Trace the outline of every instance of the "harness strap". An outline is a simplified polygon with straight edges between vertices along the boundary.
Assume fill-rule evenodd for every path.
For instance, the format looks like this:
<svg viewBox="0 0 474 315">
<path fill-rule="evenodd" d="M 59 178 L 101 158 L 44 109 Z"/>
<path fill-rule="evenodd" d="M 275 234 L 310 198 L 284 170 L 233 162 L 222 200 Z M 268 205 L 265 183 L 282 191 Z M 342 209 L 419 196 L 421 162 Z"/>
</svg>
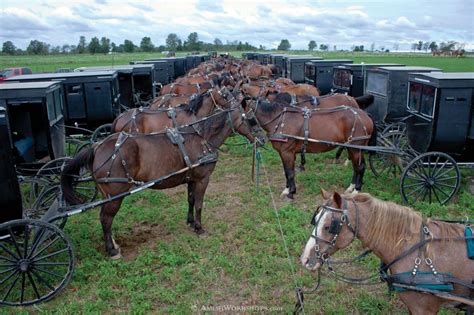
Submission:
<svg viewBox="0 0 474 315">
<path fill-rule="evenodd" d="M 182 154 L 185 162 L 188 167 L 190 168 L 192 164 L 190 159 L 184 146 L 184 139 L 182 135 L 179 132 L 177 128 L 166 128 L 166 133 L 168 137 L 173 144 L 178 145 L 178 147 Z"/>
</svg>

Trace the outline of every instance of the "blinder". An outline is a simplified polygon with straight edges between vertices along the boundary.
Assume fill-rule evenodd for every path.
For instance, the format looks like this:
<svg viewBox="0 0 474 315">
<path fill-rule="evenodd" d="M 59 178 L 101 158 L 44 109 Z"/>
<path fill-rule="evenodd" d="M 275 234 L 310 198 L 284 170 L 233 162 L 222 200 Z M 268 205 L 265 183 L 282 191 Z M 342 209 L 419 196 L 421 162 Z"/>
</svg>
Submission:
<svg viewBox="0 0 474 315">
<path fill-rule="evenodd" d="M 340 220 L 334 217 L 333 217 L 331 221 L 330 227 L 328 232 L 332 234 L 339 234 L 342 228 L 342 224 Z"/>
</svg>

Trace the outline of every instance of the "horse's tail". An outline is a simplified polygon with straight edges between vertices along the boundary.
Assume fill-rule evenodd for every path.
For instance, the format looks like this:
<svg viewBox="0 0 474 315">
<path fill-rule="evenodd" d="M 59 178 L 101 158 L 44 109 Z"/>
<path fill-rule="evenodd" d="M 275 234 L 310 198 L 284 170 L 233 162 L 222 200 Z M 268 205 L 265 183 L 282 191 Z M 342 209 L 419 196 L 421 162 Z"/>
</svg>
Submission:
<svg viewBox="0 0 474 315">
<path fill-rule="evenodd" d="M 373 124 L 373 128 L 371 136 L 369 139 L 368 144 L 370 146 L 377 146 L 377 130 L 376 123 L 374 119 L 370 114 L 369 116 Z M 369 153 L 371 155 L 375 154 L 376 152 L 372 150 L 370 150 Z"/>
<path fill-rule="evenodd" d="M 94 148 L 90 147 L 81 151 L 71 160 L 66 164 L 61 173 L 61 177 L 60 182 L 63 196 L 68 204 L 75 205 L 85 202 L 79 197 L 75 193 L 73 187 L 74 178 L 78 176 L 80 172 L 81 168 L 85 167 L 89 169 L 91 168 L 91 165 L 94 159 Z"/>
<path fill-rule="evenodd" d="M 368 94 L 354 98 L 361 109 L 365 109 L 369 106 L 374 102 L 374 96 L 369 94 Z"/>
</svg>

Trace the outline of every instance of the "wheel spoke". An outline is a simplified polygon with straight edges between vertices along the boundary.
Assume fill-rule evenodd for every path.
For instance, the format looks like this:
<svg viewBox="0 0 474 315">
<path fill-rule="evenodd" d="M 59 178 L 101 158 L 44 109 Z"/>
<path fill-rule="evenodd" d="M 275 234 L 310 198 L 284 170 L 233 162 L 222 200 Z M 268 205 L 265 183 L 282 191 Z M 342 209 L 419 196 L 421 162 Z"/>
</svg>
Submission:
<svg viewBox="0 0 474 315">
<path fill-rule="evenodd" d="M 30 272 L 27 272 L 28 278 L 33 288 L 36 295 L 37 299 L 40 299 L 41 297 L 39 293 L 35 283 L 32 276 L 31 276 Z"/>
<path fill-rule="evenodd" d="M 68 248 L 64 248 L 64 249 L 59 250 L 55 252 L 49 254 L 41 257 L 40 258 L 36 258 L 31 261 L 35 263 L 37 263 L 35 262 L 43 260 L 45 259 L 59 254 L 65 252 L 69 250 Z"/>
<path fill-rule="evenodd" d="M 437 194 L 435 189 L 433 189 L 433 192 L 439 204 L 443 204 L 440 199 L 438 195 L 439 194 Z"/>
<path fill-rule="evenodd" d="M 57 277 L 62 279 L 63 277 L 63 276 L 53 272 L 40 268 L 39 268 L 36 266 L 32 266 L 32 268 L 40 272 L 41 272 Z"/>
<path fill-rule="evenodd" d="M 18 275 L 14 280 L 8 290 L 4 296 L 2 300 L 4 301 L 7 300 L 8 297 L 13 288 L 16 284 L 18 280 L 20 277 L 19 273 Z"/>
<path fill-rule="evenodd" d="M 3 274 L 17 269 L 17 266 L 16 265 L 12 265 L 10 269 L 8 269 L 0 271 L 0 274 Z"/>
<path fill-rule="evenodd" d="M 17 273 L 18 273 L 18 269 L 17 269 L 13 272 L 6 278 L 1 281 L 0 280 L 0 285 L 2 285 L 11 278 Z"/>
<path fill-rule="evenodd" d="M 15 259 L 18 260 L 20 260 L 20 257 L 17 256 L 11 251 L 0 242 L 0 247 L 2 248 Z"/>
<path fill-rule="evenodd" d="M 35 261 L 35 266 L 63 266 L 67 266 L 71 263 L 67 262 L 38 262 L 36 263 Z"/>
<path fill-rule="evenodd" d="M 445 161 L 447 162 L 443 164 L 442 168 L 440 168 L 437 173 L 432 176 L 436 178 L 438 177 L 441 177 L 446 174 L 452 171 L 454 167 L 451 165 L 445 166 L 447 165 L 449 161 Z"/>
<path fill-rule="evenodd" d="M 417 192 L 424 188 L 424 185 L 419 187 L 418 188 L 413 190 L 409 193 L 406 195 L 409 196 L 415 193 L 416 192 Z"/>
<path fill-rule="evenodd" d="M 416 187 L 424 184 L 420 183 L 414 183 L 412 184 L 406 184 L 405 183 L 404 188 Z"/>
<path fill-rule="evenodd" d="M 459 177 L 457 176 L 449 176 L 451 177 L 437 178 L 436 179 L 437 183 L 439 181 L 445 181 L 449 180 L 456 179 Z"/>
<path fill-rule="evenodd" d="M 26 276 L 25 278 L 25 273 L 22 273 L 22 281 L 21 285 L 20 300 L 20 304 L 23 304 L 24 298 L 25 284 Z"/>
<path fill-rule="evenodd" d="M 41 241 L 46 230 L 45 228 L 42 228 L 40 232 L 36 234 L 34 242 L 29 253 L 27 257 L 30 258 L 31 258 L 31 256 L 34 252 Z"/>
<path fill-rule="evenodd" d="M 449 200 L 451 196 L 448 194 L 443 190 L 438 187 L 434 186 L 432 187 L 435 189 L 436 189 L 447 197 L 448 201 Z"/>
<path fill-rule="evenodd" d="M 34 255 L 35 256 L 30 257 L 30 259 L 33 259 L 43 252 L 45 250 L 48 248 L 58 240 L 59 238 L 57 235 L 54 239 L 43 248 Z"/>
<path fill-rule="evenodd" d="M 422 193 L 426 193 L 426 188 L 424 187 L 421 188 L 425 188 L 419 192 L 421 193 L 418 193 L 414 201 L 412 202 L 415 203 L 416 203 L 421 195 Z"/>
<path fill-rule="evenodd" d="M 426 179 L 426 174 L 422 174 L 419 172 L 418 171 L 416 168 L 412 168 L 410 171 L 414 172 L 417 176 L 418 174 L 419 179 L 420 178 Z M 418 168 L 420 168 L 419 166 Z"/>
<path fill-rule="evenodd" d="M 13 244 L 14 244 L 17 254 L 18 252 L 19 257 L 22 257 L 21 252 L 21 251 L 15 237 L 13 232 L 10 225 L 9 227 L 8 227 L 8 228 L 10 236 L 11 239 Z"/>
<path fill-rule="evenodd" d="M 406 177 L 419 182 L 425 183 L 426 181 L 426 180 L 421 178 L 412 176 L 410 175 L 406 175 Z"/>
<path fill-rule="evenodd" d="M 436 182 L 435 185 L 438 186 L 438 185 L 448 188 L 454 189 L 458 186 L 454 185 L 449 185 L 444 183 Z"/>
<path fill-rule="evenodd" d="M 3 256 L 0 256 L 0 260 L 3 260 L 15 263 L 18 261 L 14 260 L 13 260 Z"/>
<path fill-rule="evenodd" d="M 45 280 L 38 274 L 34 271 L 32 269 L 31 272 L 39 281 L 41 283 L 45 286 L 52 291 L 55 291 L 55 288 L 53 287 Z"/>
<path fill-rule="evenodd" d="M 23 257 L 27 257 L 28 252 L 28 248 L 29 232 L 29 225 L 27 224 L 25 224 L 25 228 L 24 237 L 25 237 L 24 242 L 24 253 Z"/>
</svg>

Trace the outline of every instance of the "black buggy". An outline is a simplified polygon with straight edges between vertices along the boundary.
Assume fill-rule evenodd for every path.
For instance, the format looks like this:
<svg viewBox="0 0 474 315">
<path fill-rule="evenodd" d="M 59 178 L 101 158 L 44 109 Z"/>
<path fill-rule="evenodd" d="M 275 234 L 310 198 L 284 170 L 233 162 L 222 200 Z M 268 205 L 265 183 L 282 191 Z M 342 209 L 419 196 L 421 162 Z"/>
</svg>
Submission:
<svg viewBox="0 0 474 315">
<path fill-rule="evenodd" d="M 352 64 L 353 61 L 345 59 L 339 60 L 333 59 L 335 60 L 313 60 L 305 63 L 304 69 L 305 77 L 305 83 L 312 85 L 317 87 L 322 95 L 330 93 L 332 89 L 333 77 L 333 70 L 335 66 L 345 64 Z"/>
<path fill-rule="evenodd" d="M 81 67 L 74 70 L 77 72 L 116 71 L 119 84 L 119 93 L 120 97 L 119 100 L 121 105 L 126 108 L 133 108 L 147 105 L 152 99 L 156 97 L 156 94 L 153 83 L 155 82 L 154 73 L 154 64 L 137 64 L 135 65 L 121 65 L 105 66 Z"/>
</svg>

